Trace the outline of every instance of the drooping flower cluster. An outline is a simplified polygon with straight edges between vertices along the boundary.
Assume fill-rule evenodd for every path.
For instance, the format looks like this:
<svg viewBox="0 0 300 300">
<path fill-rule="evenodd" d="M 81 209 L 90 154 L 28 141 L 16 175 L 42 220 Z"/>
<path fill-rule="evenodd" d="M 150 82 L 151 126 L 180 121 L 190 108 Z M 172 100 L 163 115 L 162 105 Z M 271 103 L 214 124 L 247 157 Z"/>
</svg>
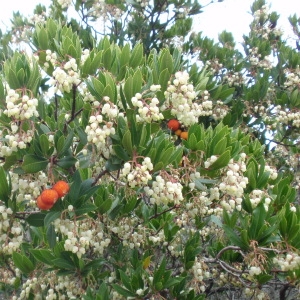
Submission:
<svg viewBox="0 0 300 300">
<path fill-rule="evenodd" d="M 64 241 L 64 247 L 66 251 L 70 251 L 77 255 L 80 259 L 86 252 L 91 249 L 95 253 L 103 254 L 103 251 L 107 248 L 110 243 L 110 239 L 103 231 L 101 222 L 94 222 L 94 220 L 90 218 L 86 218 L 80 221 L 75 222 L 69 219 L 61 219 L 59 218 L 54 221 L 55 230 L 63 235 Z M 74 207 L 70 206 L 68 211 L 72 212 L 73 208 Z"/>
<path fill-rule="evenodd" d="M 16 193 L 16 199 L 17 203 L 21 203 L 23 201 L 27 201 L 28 204 L 34 206 L 32 207 L 36 207 L 36 199 L 39 195 L 41 191 L 41 189 L 47 185 L 49 179 L 47 175 L 43 172 L 38 172 L 40 173 L 35 174 L 35 177 L 29 174 L 21 176 L 21 175 L 14 173 L 10 174 L 12 189 L 13 192 Z"/>
<path fill-rule="evenodd" d="M 272 68 L 272 64 L 271 59 L 269 56 L 266 56 L 262 57 L 261 54 L 258 53 L 258 47 L 254 47 L 254 48 L 249 49 L 249 60 L 252 66 L 256 67 L 260 67 L 265 69 L 268 70 Z"/>
<path fill-rule="evenodd" d="M 72 1 L 70 0 L 58 0 L 58 4 L 63 8 L 68 8 L 72 3 Z"/>
<path fill-rule="evenodd" d="M 57 58 L 57 54 L 48 49 L 47 51 L 46 49 L 46 62 L 44 63 L 44 67 L 47 68 L 49 67 L 49 62 L 54 66 L 58 63 Z"/>
<path fill-rule="evenodd" d="M 228 86 L 233 87 L 231 86 L 237 87 L 243 85 L 245 83 L 245 79 L 241 73 L 235 72 L 228 72 L 224 77 L 224 82 L 227 82 L 228 84 Z"/>
<path fill-rule="evenodd" d="M 290 271 L 299 270 L 300 266 L 300 256 L 297 254 L 293 252 L 289 252 L 289 253 L 284 254 L 274 257 L 273 260 L 274 263 L 279 266 L 282 271 Z"/>
<path fill-rule="evenodd" d="M 248 178 L 243 175 L 246 170 L 246 165 L 244 161 L 245 156 L 242 152 L 241 158 L 237 163 L 231 159 L 228 165 L 225 170 L 226 173 L 222 176 L 222 180 L 219 185 L 219 189 L 224 195 L 220 197 L 221 201 L 220 203 L 224 209 L 229 211 L 233 211 L 234 209 L 241 210 L 242 197 L 243 197 L 245 188 L 248 183 Z"/>
<path fill-rule="evenodd" d="M 261 190 L 255 189 L 250 193 L 249 198 L 253 209 L 254 208 L 260 203 L 263 202 L 264 206 L 266 210 L 267 211 L 270 204 L 272 200 L 271 199 L 266 193 L 266 192 Z"/>
<path fill-rule="evenodd" d="M 290 110 L 283 110 L 279 104 L 275 109 L 276 113 L 276 124 L 290 124 L 295 127 L 300 128 L 300 110 L 295 108 L 296 109 Z"/>
<path fill-rule="evenodd" d="M 278 38 L 283 35 L 283 31 L 275 25 L 278 25 L 276 24 L 271 22 L 269 10 L 269 8 L 267 5 L 263 5 L 260 9 L 255 11 L 253 15 L 254 16 L 254 20 L 252 24 L 252 31 L 263 39 L 268 40 L 272 40 L 272 36 L 276 38 Z"/>
<path fill-rule="evenodd" d="M 121 171 L 121 177 L 125 179 L 130 187 L 133 188 L 137 186 L 145 186 L 149 183 L 147 182 L 152 179 L 152 177 L 150 173 L 153 169 L 153 165 L 150 158 L 149 157 L 145 157 L 141 164 L 135 162 L 131 163 L 127 162 L 124 165 L 122 170 Z"/>
<path fill-rule="evenodd" d="M 35 14 L 30 17 L 30 22 L 36 25 L 39 24 L 45 24 L 46 20 L 46 13 L 44 10 L 43 12 L 39 14 Z"/>
<path fill-rule="evenodd" d="M 298 65 L 295 70 L 286 69 L 285 71 L 286 77 L 286 81 L 284 82 L 284 86 L 289 89 L 292 90 L 295 88 L 300 88 L 300 68 Z"/>
<path fill-rule="evenodd" d="M 109 135 L 115 134 L 115 130 L 113 122 L 109 121 L 106 122 L 103 118 L 103 115 L 98 112 L 97 112 L 89 117 L 89 125 L 85 127 L 85 131 L 87 134 L 87 138 L 88 142 L 90 142 L 94 144 L 98 151 L 100 151 L 105 157 L 109 157 L 111 151 L 112 151 L 110 142 L 108 139 Z"/>
<path fill-rule="evenodd" d="M 37 107 L 38 105 L 38 100 L 35 98 L 26 94 L 21 95 L 20 97 L 19 93 L 12 89 L 9 89 L 7 93 L 6 100 L 6 108 L 4 112 L 8 117 L 12 117 L 14 120 L 18 120 L 22 121 L 28 119 L 29 119 L 34 116 L 37 117 L 38 115 Z"/>
<path fill-rule="evenodd" d="M 176 205 L 180 204 L 183 199 L 182 189 L 183 187 L 177 178 L 170 176 L 165 172 L 161 172 L 155 179 L 152 183 L 151 187 L 148 186 L 144 188 L 144 190 L 147 196 L 150 197 L 150 203 L 159 205 L 162 204 L 166 205 L 172 203 Z"/>
<path fill-rule="evenodd" d="M 19 297 L 15 296 L 12 297 L 12 300 L 22 300 L 29 299 L 34 293 L 35 299 L 44 299 L 48 300 L 63 299 L 76 299 L 83 294 L 84 290 L 82 287 L 82 282 L 75 276 L 57 276 L 54 271 L 47 272 L 47 276 L 43 276 L 43 281 L 41 281 L 39 277 L 35 276 L 29 278 L 24 282 L 22 286 L 22 290 Z"/>
<path fill-rule="evenodd" d="M 13 252 L 18 250 L 23 241 L 23 233 L 22 228 L 19 222 L 14 218 L 12 209 L 6 207 L 0 200 L 0 254 L 3 255 L 12 254 Z"/>
<path fill-rule="evenodd" d="M 133 106 L 134 106 L 138 108 L 137 121 L 140 122 L 145 122 L 150 123 L 154 121 L 158 121 L 164 119 L 164 117 L 160 111 L 158 106 L 159 104 L 159 100 L 155 97 L 154 97 L 150 99 L 143 99 L 142 94 L 138 93 L 131 99 Z"/>
<path fill-rule="evenodd" d="M 18 149 L 24 149 L 28 146 L 26 145 L 31 142 L 34 135 L 34 131 L 30 129 L 26 131 L 19 129 L 19 127 L 13 124 L 12 125 L 12 129 L 11 131 L 6 133 L 4 137 L 3 143 L 0 142 L 0 154 L 1 152 L 3 156 L 9 156 L 14 152 L 18 151 Z"/>
<path fill-rule="evenodd" d="M 118 19 L 122 16 L 122 10 L 119 9 L 116 5 L 108 4 L 103 0 L 95 0 L 92 6 L 92 9 L 89 11 L 89 15 L 94 17 L 98 19 L 100 18 L 104 20 L 104 21 L 108 19 L 109 17 L 113 18 Z"/>
<path fill-rule="evenodd" d="M 170 107 L 172 115 L 176 117 L 183 125 L 188 126 L 197 123 L 200 116 L 207 116 L 212 114 L 212 101 L 208 100 L 209 93 L 206 91 L 204 94 L 201 104 L 199 104 L 195 101 L 198 94 L 194 91 L 194 86 L 189 83 L 189 74 L 186 72 L 175 72 L 175 78 L 172 83 L 170 82 L 167 89 L 164 94 L 165 94 L 166 100 L 164 104 L 161 108 L 161 110 L 169 109 Z"/>
<path fill-rule="evenodd" d="M 53 78 L 50 80 L 50 84 L 54 86 L 54 92 L 60 91 L 61 92 L 70 92 L 74 84 L 74 86 L 75 86 L 79 85 L 81 81 L 79 72 L 77 72 L 77 65 L 76 60 L 72 57 L 64 66 L 64 70 L 60 67 L 56 67 L 52 74 Z"/>
<path fill-rule="evenodd" d="M 115 222 L 112 222 L 112 224 L 108 226 L 110 230 L 112 233 L 117 235 L 122 241 L 123 246 L 129 246 L 130 249 L 136 248 L 140 248 L 141 246 L 145 241 L 145 227 L 139 224 L 138 225 L 139 218 L 135 218 L 131 217 L 125 217 L 120 220 L 118 224 L 115 224 Z"/>
</svg>

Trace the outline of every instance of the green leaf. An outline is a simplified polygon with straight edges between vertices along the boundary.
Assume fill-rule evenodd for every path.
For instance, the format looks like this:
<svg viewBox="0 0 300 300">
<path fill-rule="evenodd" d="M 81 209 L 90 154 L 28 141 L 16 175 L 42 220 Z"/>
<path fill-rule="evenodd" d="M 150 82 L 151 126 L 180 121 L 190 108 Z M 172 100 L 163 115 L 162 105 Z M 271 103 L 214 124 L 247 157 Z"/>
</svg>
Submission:
<svg viewBox="0 0 300 300">
<path fill-rule="evenodd" d="M 124 135 L 122 139 L 122 144 L 129 155 L 132 156 L 133 152 L 133 147 L 132 143 L 131 132 L 128 130 L 127 130 Z"/>
<path fill-rule="evenodd" d="M 252 217 L 251 224 L 248 230 L 249 234 L 249 238 L 254 240 L 258 240 L 259 237 L 258 234 L 263 226 L 265 221 L 266 215 L 266 211 L 264 207 L 264 205 L 260 204 L 262 205 L 259 205 L 254 209 L 252 213 Z"/>
<path fill-rule="evenodd" d="M 71 156 L 66 156 L 62 158 L 61 158 L 56 161 L 56 164 L 64 169 L 68 169 L 74 166 L 77 161 L 77 159 L 75 157 Z"/>
<path fill-rule="evenodd" d="M 126 289 L 131 290 L 132 288 L 129 277 L 121 270 L 118 270 L 119 274 L 120 274 L 120 278 L 123 284 Z"/>
<path fill-rule="evenodd" d="M 168 69 L 164 69 L 160 74 L 159 77 L 159 81 L 158 79 L 160 86 L 161 84 L 161 90 L 162 92 L 166 91 L 168 84 L 169 79 L 170 81 L 170 73 Z"/>
<path fill-rule="evenodd" d="M 46 234 L 50 249 L 51 248 L 53 248 L 56 244 L 56 235 L 55 228 L 53 224 L 50 224 L 47 229 Z"/>
<path fill-rule="evenodd" d="M 119 285 L 115 284 L 112 284 L 113 289 L 118 293 L 123 296 L 126 297 L 131 297 L 135 298 L 136 294 L 132 292 L 131 292 L 124 288 Z"/>
<path fill-rule="evenodd" d="M 45 217 L 44 221 L 44 225 L 46 228 L 51 225 L 52 222 L 56 220 L 56 219 L 60 217 L 61 213 L 60 211 L 50 211 L 52 212 L 48 212 Z"/>
<path fill-rule="evenodd" d="M 48 164 L 48 159 L 36 155 L 30 154 L 26 154 L 23 161 L 22 168 L 26 173 L 35 173 L 40 171 L 45 170 Z"/>
<path fill-rule="evenodd" d="M 142 65 L 141 64 L 143 60 L 143 44 L 139 43 L 137 43 L 134 47 L 132 51 L 129 63 L 129 66 L 134 69 L 140 65 Z"/>
<path fill-rule="evenodd" d="M 247 244 L 244 242 L 244 238 L 243 241 L 238 235 L 232 228 L 225 224 L 224 223 L 223 228 L 224 230 L 231 243 L 235 246 L 237 246 L 243 249 L 243 250 L 247 250 L 249 248 L 249 244 Z"/>
<path fill-rule="evenodd" d="M 226 149 L 227 143 L 227 138 L 225 137 L 221 139 L 217 142 L 217 143 L 213 148 L 213 155 L 221 155 L 224 151 Z"/>
<path fill-rule="evenodd" d="M 49 147 L 49 141 L 46 135 L 44 134 L 42 134 L 41 136 L 40 134 L 39 141 L 42 153 L 45 156 L 47 156 Z"/>
<path fill-rule="evenodd" d="M 129 104 L 130 107 L 133 108 L 132 101 L 131 103 L 131 99 L 134 95 L 133 90 L 133 80 L 132 76 L 129 76 L 126 80 L 124 86 L 124 94 L 126 99 L 126 103 Z"/>
<path fill-rule="evenodd" d="M 268 274 L 258 274 L 260 275 L 256 275 L 256 278 L 260 285 L 262 285 L 266 283 L 273 278 L 273 276 Z"/>
<path fill-rule="evenodd" d="M 21 254 L 17 252 L 13 252 L 12 256 L 13 260 L 14 263 L 17 268 L 21 270 L 21 272 L 25 273 L 26 274 L 31 273 L 34 269 L 35 268 L 33 263 L 31 262 L 29 258 L 28 258 L 24 255 Z"/>
<path fill-rule="evenodd" d="M 76 265 L 72 261 L 71 259 L 57 258 L 53 260 L 53 264 L 58 267 L 61 268 L 69 270 L 74 270 L 76 269 Z"/>
<path fill-rule="evenodd" d="M 38 33 L 38 39 L 39 49 L 42 50 L 47 50 L 49 48 L 48 43 L 48 36 L 47 31 L 43 28 L 41 28 Z"/>
<path fill-rule="evenodd" d="M 41 227 L 44 226 L 44 221 L 46 214 L 47 213 L 37 212 L 39 213 L 30 214 L 26 219 L 26 221 L 29 225 L 37 227 Z"/>
<path fill-rule="evenodd" d="M 9 178 L 8 175 L 2 166 L 0 168 L 0 199 L 7 203 L 11 193 L 11 187 L 9 182 L 8 179 Z"/>
<path fill-rule="evenodd" d="M 65 140 L 63 136 L 62 135 L 59 139 L 57 145 L 57 154 L 60 158 L 61 157 L 65 155 L 66 155 L 70 148 L 73 142 L 74 133 L 73 130 L 70 130 L 68 135 L 66 139 Z"/>
<path fill-rule="evenodd" d="M 93 204 L 89 203 L 84 203 L 83 205 L 78 208 L 75 209 L 75 212 L 76 216 L 80 216 L 89 212 L 94 211 L 98 208 Z"/>
<path fill-rule="evenodd" d="M 222 168 L 228 165 L 229 162 L 231 158 L 231 151 L 229 150 L 227 150 L 221 154 L 217 159 L 209 168 L 209 170 L 217 170 Z"/>
<path fill-rule="evenodd" d="M 48 265 L 53 265 L 53 261 L 55 257 L 51 252 L 50 250 L 46 249 L 30 249 L 30 253 L 39 261 L 40 261 Z"/>
</svg>

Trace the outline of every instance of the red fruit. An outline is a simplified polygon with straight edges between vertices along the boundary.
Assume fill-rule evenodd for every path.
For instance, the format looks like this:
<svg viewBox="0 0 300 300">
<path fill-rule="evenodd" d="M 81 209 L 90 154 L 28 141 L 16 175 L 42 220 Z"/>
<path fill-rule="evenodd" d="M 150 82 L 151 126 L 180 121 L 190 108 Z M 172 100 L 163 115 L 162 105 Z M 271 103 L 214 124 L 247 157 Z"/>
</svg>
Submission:
<svg viewBox="0 0 300 300">
<path fill-rule="evenodd" d="M 41 209 L 42 210 L 46 210 L 50 209 L 53 205 L 54 204 L 47 204 L 42 201 L 42 199 L 41 194 L 37 199 L 36 201 L 37 207 Z"/>
<path fill-rule="evenodd" d="M 181 125 L 179 121 L 175 119 L 170 119 L 172 120 L 169 120 L 167 125 L 170 130 L 175 131 L 179 129 Z"/>
<path fill-rule="evenodd" d="M 44 204 L 48 205 L 52 205 L 58 200 L 59 196 L 57 192 L 53 189 L 47 189 L 43 191 L 40 196 L 41 196 L 41 200 Z"/>
<path fill-rule="evenodd" d="M 65 181 L 61 180 L 57 182 L 56 182 L 54 186 L 51 188 L 56 191 L 59 197 L 63 197 L 64 196 L 69 192 L 70 188 L 69 184 Z"/>
</svg>

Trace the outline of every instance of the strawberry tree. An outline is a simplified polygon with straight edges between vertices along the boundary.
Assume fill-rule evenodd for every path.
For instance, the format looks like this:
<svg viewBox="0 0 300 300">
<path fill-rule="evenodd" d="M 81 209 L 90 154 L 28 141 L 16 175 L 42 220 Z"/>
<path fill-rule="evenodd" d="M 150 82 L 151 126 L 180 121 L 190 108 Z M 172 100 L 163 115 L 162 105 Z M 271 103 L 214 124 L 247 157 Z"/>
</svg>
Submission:
<svg viewBox="0 0 300 300">
<path fill-rule="evenodd" d="M 200 34 L 185 35 L 190 29 L 191 18 L 181 19 L 184 13 L 191 15 L 198 13 L 197 1 L 174 1 L 175 15 L 167 23 L 167 30 L 163 32 L 160 21 L 145 23 L 143 39 L 137 43 L 137 29 L 146 16 L 160 16 L 163 9 L 170 9 L 170 3 L 138 1 L 76 1 L 74 7 L 80 19 L 68 21 L 66 12 L 73 4 L 69 1 L 53 1 L 50 12 L 39 6 L 30 20 L 14 13 L 12 31 L 2 35 L 3 60 L 0 82 L 0 289 L 6 299 L 213 299 L 217 298 L 262 299 L 275 296 L 285 300 L 289 292 L 295 299 L 298 295 L 300 274 L 299 145 L 299 54 L 285 42 L 275 24 L 279 14 L 268 12 L 266 2 L 258 0 L 252 4 L 253 20 L 249 35 L 245 37 L 245 52 L 236 49 L 231 33 L 221 32 L 218 44 Z M 88 23 L 103 18 L 111 32 L 110 36 L 102 36 Z M 9 36 L 30 46 L 30 51 L 20 51 L 8 46 Z M 181 36 L 181 47 L 165 47 L 165 42 Z M 295 15 L 289 19 L 299 37 L 299 19 Z M 271 63 L 271 57 L 276 57 L 279 61 Z"/>
</svg>

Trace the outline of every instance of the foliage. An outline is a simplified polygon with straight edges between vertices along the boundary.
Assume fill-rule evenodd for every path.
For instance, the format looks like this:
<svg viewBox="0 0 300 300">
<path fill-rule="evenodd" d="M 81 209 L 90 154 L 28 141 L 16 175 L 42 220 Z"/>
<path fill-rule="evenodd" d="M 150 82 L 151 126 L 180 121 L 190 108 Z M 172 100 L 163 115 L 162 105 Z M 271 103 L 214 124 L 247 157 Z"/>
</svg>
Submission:
<svg viewBox="0 0 300 300">
<path fill-rule="evenodd" d="M 54 0 L 48 13 L 42 5 L 38 5 L 31 19 L 14 12 L 11 31 L 1 35 L 0 137 L 0 289 L 6 299 L 203 299 L 229 295 L 241 299 L 263 299 L 276 294 L 284 300 L 288 291 L 297 294 L 300 276 L 299 141 L 300 111 L 298 42 L 294 48 L 282 39 L 282 33 L 277 27 L 278 13 L 269 11 L 264 0 L 256 0 L 251 7 L 253 18 L 248 35 L 244 37 L 244 51 L 238 50 L 231 33 L 221 32 L 217 43 L 199 33 L 192 32 L 192 16 L 202 12 L 198 1 L 82 1 Z M 50 210 L 40 210 L 35 202 L 43 190 L 51 188 L 58 181 L 71 184 L 67 194 L 52 202 Z M 299 40 L 299 20 L 295 14 L 289 19 Z M 79 18 L 69 20 L 66 13 L 72 5 L 78 13 Z M 174 131 L 167 126 L 170 119 L 176 119 L 180 124 Z M 30 51 L 17 51 L 18 44 L 30 46 Z M 96 30 L 98 20 L 103 20 L 103 30 Z"/>
</svg>

